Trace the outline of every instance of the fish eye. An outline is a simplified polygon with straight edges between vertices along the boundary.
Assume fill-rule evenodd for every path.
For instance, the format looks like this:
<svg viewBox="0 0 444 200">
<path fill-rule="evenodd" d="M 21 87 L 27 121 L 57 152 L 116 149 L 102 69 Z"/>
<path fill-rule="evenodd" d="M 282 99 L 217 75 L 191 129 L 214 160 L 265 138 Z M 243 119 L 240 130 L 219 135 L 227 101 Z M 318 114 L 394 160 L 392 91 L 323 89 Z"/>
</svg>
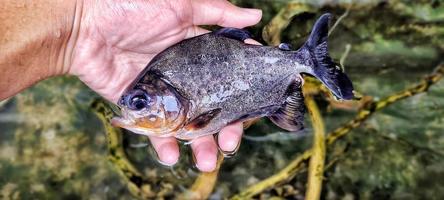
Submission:
<svg viewBox="0 0 444 200">
<path fill-rule="evenodd" d="M 143 90 L 137 89 L 130 92 L 125 99 L 125 103 L 128 108 L 132 110 L 141 110 L 149 105 L 149 101 L 150 99 L 148 95 Z"/>
</svg>

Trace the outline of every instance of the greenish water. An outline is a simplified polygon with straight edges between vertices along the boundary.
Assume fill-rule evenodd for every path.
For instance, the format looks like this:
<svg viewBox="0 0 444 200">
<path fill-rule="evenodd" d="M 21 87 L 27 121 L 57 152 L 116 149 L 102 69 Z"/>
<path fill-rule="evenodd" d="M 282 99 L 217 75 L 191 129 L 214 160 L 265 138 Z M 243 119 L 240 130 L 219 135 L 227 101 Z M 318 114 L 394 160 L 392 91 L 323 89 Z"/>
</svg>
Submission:
<svg viewBox="0 0 444 200">
<path fill-rule="evenodd" d="M 90 105 L 98 97 L 74 77 L 60 77 L 44 81 L 35 86 L 0 104 L 0 197 L 6 199 L 133 199 L 125 181 L 117 172 L 116 166 L 109 162 L 104 128 L 101 122 L 95 115 Z M 325 170 L 322 199 L 444 199 L 444 80 L 431 87 L 429 91 L 396 103 L 375 114 L 362 125 L 327 149 L 327 162 L 337 160 Z M 420 81 L 423 76 L 432 72 L 435 66 L 444 60 L 444 5 L 439 1 L 392 1 L 388 4 L 381 1 L 363 1 L 353 5 L 346 16 L 330 36 L 331 56 L 338 60 L 343 56 L 347 45 L 352 48 L 343 63 L 359 92 L 377 99 L 385 97 Z M 307 118 L 307 131 L 298 135 L 280 134 L 280 130 L 264 119 L 248 129 L 237 154 L 223 162 L 212 198 L 225 198 L 240 192 L 248 186 L 268 177 L 285 167 L 291 160 L 311 146 L 311 125 Z M 154 180 L 152 190 L 155 195 L 167 198 L 176 197 L 186 191 L 198 175 L 193 165 L 189 146 L 182 145 L 182 156 L 179 164 L 171 169 L 158 164 L 146 138 L 125 132 L 122 144 L 130 160 L 149 179 Z M 317 16 L 327 10 L 339 18 L 348 8 L 347 1 L 339 1 L 328 4 L 318 1 L 310 4 L 314 10 L 296 16 L 282 34 L 282 41 L 292 43 L 295 48 L 303 42 Z M 306 170 L 289 181 L 264 192 L 254 198 L 266 198 L 276 196 L 291 199 L 303 199 L 306 183 Z M 321 95 L 316 98 L 321 109 L 328 132 L 354 117 L 356 111 L 352 105 L 349 109 L 331 108 Z M 251 30 L 259 39 L 263 28 L 287 3 L 283 1 L 233 1 L 240 5 L 264 9 L 264 20 Z"/>
</svg>

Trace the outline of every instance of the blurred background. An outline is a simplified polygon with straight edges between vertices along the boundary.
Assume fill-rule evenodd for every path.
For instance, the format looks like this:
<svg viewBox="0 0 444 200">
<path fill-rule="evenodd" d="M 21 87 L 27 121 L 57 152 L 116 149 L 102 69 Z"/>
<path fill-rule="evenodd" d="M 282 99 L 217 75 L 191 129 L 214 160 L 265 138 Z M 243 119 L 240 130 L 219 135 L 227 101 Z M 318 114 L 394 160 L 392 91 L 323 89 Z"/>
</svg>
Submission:
<svg viewBox="0 0 444 200">
<path fill-rule="evenodd" d="M 6 199 L 89 199 L 192 198 L 193 193 L 210 188 L 210 193 L 203 195 L 215 199 L 230 198 L 237 194 L 244 194 L 245 190 L 278 172 L 312 146 L 312 128 L 307 114 L 306 131 L 299 134 L 284 133 L 267 120 L 262 119 L 247 130 L 238 152 L 233 156 L 224 160 L 219 171 L 219 178 L 214 184 L 210 183 L 215 173 L 204 177 L 193 166 L 193 159 L 187 145 L 182 145 L 182 155 L 180 163 L 172 168 L 166 168 L 157 163 L 156 156 L 145 137 L 113 130 L 104 122 L 105 110 L 97 109 L 98 105 L 108 108 L 101 99 L 75 77 L 59 77 L 44 81 L 8 100 L 0 102 L 0 197 Z M 319 88 L 314 89 L 313 96 L 319 107 L 328 133 L 355 118 L 360 109 L 365 109 L 369 102 L 375 102 L 420 83 L 428 75 L 444 60 L 444 2 L 436 0 L 402 1 L 365 0 L 361 1 L 324 0 L 308 1 L 259 0 L 233 0 L 238 6 L 259 8 L 263 10 L 263 20 L 256 26 L 248 28 L 258 40 L 265 44 L 276 45 L 282 42 L 290 43 L 295 50 L 305 41 L 315 20 L 323 13 L 329 12 L 334 15 L 329 41 L 330 55 L 345 69 L 363 99 L 355 102 L 335 102 Z M 431 85 L 428 91 L 406 98 L 375 112 L 360 125 L 327 146 L 321 199 L 444 199 L 444 80 Z M 306 191 L 308 161 L 304 161 L 292 175 L 264 189 L 257 190 L 251 197 L 258 199 L 303 199 Z M 124 166 L 133 166 L 137 176 L 129 176 Z M 118 159 L 112 154 L 113 147 L 123 153 L 124 158 Z M 197 186 L 199 182 L 208 183 L 205 187 Z M 121 136 L 113 139 L 110 134 Z"/>
</svg>

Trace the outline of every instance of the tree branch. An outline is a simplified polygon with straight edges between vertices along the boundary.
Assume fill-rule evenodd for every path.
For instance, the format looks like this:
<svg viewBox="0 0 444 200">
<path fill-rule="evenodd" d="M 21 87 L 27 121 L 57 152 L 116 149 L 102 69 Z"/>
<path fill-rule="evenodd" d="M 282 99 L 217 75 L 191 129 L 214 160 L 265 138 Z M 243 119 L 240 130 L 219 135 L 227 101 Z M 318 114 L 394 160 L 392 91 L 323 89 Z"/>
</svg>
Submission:
<svg viewBox="0 0 444 200">
<path fill-rule="evenodd" d="M 308 181 L 306 193 L 306 200 L 316 200 L 320 199 L 322 184 L 324 168 L 325 156 L 326 151 L 325 138 L 325 127 L 322 116 L 317 105 L 315 101 L 311 95 L 306 95 L 305 99 L 305 103 L 307 107 L 312 124 L 313 130 L 313 135 L 312 154 L 309 163 L 308 177 Z"/>
</svg>

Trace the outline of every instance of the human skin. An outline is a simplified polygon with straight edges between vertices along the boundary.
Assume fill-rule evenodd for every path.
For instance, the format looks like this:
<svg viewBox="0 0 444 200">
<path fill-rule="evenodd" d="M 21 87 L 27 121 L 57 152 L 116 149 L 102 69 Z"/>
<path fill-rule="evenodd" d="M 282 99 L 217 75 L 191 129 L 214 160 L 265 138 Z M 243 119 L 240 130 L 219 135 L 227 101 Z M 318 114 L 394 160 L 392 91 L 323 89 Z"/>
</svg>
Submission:
<svg viewBox="0 0 444 200">
<path fill-rule="evenodd" d="M 123 91 L 154 56 L 166 48 L 184 39 L 206 33 L 199 25 L 216 25 L 240 28 L 256 24 L 261 18 L 261 10 L 239 8 L 224 0 L 184 0 L 168 1 L 164 0 L 90 1 L 37 0 L 33 1 L 17 0 L 4 0 L 0 6 L 0 100 L 7 98 L 39 81 L 49 77 L 68 74 L 76 76 L 92 89 L 110 101 L 115 103 Z M 202 171 L 211 171 L 215 169 L 219 145 L 221 151 L 232 152 L 238 147 L 242 134 L 242 124 L 231 124 L 222 129 L 216 141 L 213 136 L 206 136 L 195 139 L 191 144 L 197 167 Z M 166 165 L 174 165 L 178 160 L 180 154 L 176 139 L 172 137 L 167 138 L 149 137 L 150 140 L 158 155 L 160 162 Z M 253 41 L 245 41 L 249 43 L 256 43 Z"/>
</svg>

